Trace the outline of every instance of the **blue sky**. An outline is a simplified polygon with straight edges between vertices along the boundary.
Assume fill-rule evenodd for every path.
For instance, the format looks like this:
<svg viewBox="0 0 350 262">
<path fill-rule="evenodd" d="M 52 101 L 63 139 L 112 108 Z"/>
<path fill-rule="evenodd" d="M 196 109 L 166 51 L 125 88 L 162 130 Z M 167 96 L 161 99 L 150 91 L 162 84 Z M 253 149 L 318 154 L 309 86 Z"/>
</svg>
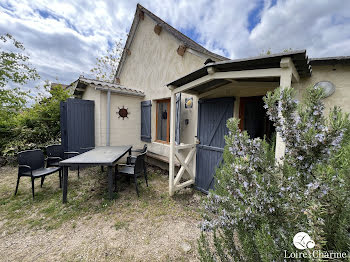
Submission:
<svg viewBox="0 0 350 262">
<path fill-rule="evenodd" d="M 330 1 L 326 0 L 221 0 L 212 1 L 206 0 L 189 1 L 185 0 L 140 0 L 142 5 L 179 30 L 213 52 L 232 58 L 240 58 L 259 55 L 268 50 L 279 52 L 285 49 L 307 49 L 308 57 L 316 57 L 350 55 L 350 1 L 334 0 Z M 41 76 L 41 80 L 25 86 L 29 88 L 46 80 L 69 83 L 75 80 L 82 74 L 89 76 L 89 70 L 94 66 L 96 57 L 103 55 L 116 39 L 126 39 L 135 12 L 137 1 L 133 0 L 98 0 L 94 1 L 72 0 L 21 0 L 17 1 L 1 0 L 0 5 L 0 34 L 9 33 L 24 44 L 31 63 L 35 66 Z"/>
</svg>

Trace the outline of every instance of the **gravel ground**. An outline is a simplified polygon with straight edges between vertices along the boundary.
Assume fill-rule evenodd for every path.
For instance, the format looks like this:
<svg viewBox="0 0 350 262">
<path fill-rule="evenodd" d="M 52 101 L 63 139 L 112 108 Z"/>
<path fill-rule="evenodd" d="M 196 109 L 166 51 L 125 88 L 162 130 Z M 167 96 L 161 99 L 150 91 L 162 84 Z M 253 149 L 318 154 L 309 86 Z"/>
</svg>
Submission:
<svg viewBox="0 0 350 262">
<path fill-rule="evenodd" d="M 137 198 L 134 185 L 119 181 L 119 191 L 115 200 L 111 201 L 105 199 L 107 190 L 106 173 L 102 173 L 99 168 L 83 169 L 79 180 L 74 172 L 70 172 L 68 198 L 69 202 L 66 206 L 61 203 L 61 192 L 58 186 L 58 175 L 50 175 L 45 181 L 44 187 L 40 189 L 39 178 L 36 184 L 36 197 L 34 202 L 31 198 L 30 180 L 25 178 L 21 181 L 18 196 L 13 196 L 17 172 L 15 167 L 7 166 L 0 168 L 0 261 L 7 261 L 182 261 L 197 261 L 197 240 L 200 234 L 198 226 L 200 221 L 199 208 L 202 195 L 192 189 L 188 189 L 181 191 L 172 198 L 168 197 L 168 183 L 167 176 L 159 170 L 149 167 L 148 172 L 150 177 L 149 188 L 140 178 L 140 198 Z"/>
</svg>

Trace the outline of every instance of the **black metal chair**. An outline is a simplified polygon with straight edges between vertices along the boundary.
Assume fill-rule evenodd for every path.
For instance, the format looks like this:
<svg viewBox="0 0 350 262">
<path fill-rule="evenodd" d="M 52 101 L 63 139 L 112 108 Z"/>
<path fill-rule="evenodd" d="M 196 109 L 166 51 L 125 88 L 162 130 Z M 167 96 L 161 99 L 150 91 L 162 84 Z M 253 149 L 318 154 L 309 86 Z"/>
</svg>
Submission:
<svg viewBox="0 0 350 262">
<path fill-rule="evenodd" d="M 44 181 L 45 176 L 49 175 L 56 172 L 61 169 L 58 167 L 45 167 L 45 161 L 44 154 L 41 150 L 35 149 L 37 150 L 29 150 L 18 153 L 17 157 L 19 166 L 18 167 L 18 175 L 16 187 L 15 191 L 15 195 L 17 194 L 20 178 L 20 177 L 25 176 L 31 177 L 32 187 L 32 194 L 34 200 L 34 180 L 37 178 L 41 178 L 41 188 Z"/>
<path fill-rule="evenodd" d="M 127 164 L 130 165 L 134 165 L 136 160 L 137 155 L 130 155 L 132 156 L 128 156 L 127 159 Z M 147 152 L 147 144 L 144 144 L 144 147 L 141 149 L 137 149 L 130 151 L 133 153 L 137 153 L 141 154 Z"/>
<path fill-rule="evenodd" d="M 64 158 L 64 153 L 63 146 L 59 144 L 55 145 L 51 145 L 46 147 L 46 152 L 47 156 L 46 163 L 46 167 L 60 167 L 59 174 L 60 189 L 62 186 L 62 169 L 59 165 L 59 162 L 63 160 Z"/>
<path fill-rule="evenodd" d="M 139 197 L 138 185 L 137 178 L 143 173 L 146 182 L 147 188 L 148 186 L 148 181 L 146 169 L 145 161 L 144 159 L 147 151 L 136 156 L 135 164 L 133 165 L 121 164 L 117 166 L 117 170 L 116 175 L 121 174 L 119 175 L 124 175 L 130 177 L 128 178 L 133 177 L 134 179 L 137 196 Z"/>
</svg>

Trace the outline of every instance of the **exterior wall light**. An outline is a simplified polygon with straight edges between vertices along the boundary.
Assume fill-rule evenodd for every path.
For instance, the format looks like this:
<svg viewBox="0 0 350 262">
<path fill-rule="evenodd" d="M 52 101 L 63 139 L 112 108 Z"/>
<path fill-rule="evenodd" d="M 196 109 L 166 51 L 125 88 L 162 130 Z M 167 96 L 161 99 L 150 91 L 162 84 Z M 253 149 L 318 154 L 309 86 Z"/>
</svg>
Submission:
<svg viewBox="0 0 350 262">
<path fill-rule="evenodd" d="M 330 96 L 334 93 L 336 88 L 334 84 L 332 82 L 326 81 L 321 81 L 317 83 L 313 86 L 316 88 L 316 87 L 319 88 L 323 89 L 324 93 L 324 97 L 322 98 L 326 98 Z"/>
<path fill-rule="evenodd" d="M 185 101 L 185 108 L 192 108 L 193 104 L 193 98 L 186 98 Z"/>
</svg>

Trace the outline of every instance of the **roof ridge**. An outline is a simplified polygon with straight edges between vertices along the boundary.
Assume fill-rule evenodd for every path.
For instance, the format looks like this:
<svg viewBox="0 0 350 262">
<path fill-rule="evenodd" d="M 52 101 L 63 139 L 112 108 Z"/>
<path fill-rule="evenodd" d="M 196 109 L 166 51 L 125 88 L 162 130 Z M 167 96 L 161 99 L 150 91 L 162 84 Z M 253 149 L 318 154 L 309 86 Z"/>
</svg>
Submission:
<svg viewBox="0 0 350 262">
<path fill-rule="evenodd" d="M 193 45 L 196 45 L 201 48 L 207 51 L 207 55 L 216 57 L 217 58 L 221 60 L 228 60 L 228 58 L 217 54 L 209 50 L 186 35 L 181 32 L 177 29 L 172 26 L 146 8 L 142 6 L 142 5 L 138 3 L 137 5 L 137 9 L 139 9 L 142 11 L 144 11 L 155 20 L 159 20 L 161 24 L 163 24 L 167 26 L 171 29 L 173 30 L 189 41 L 192 42 Z M 168 32 L 172 34 L 175 32 Z M 200 50 L 196 50 L 196 51 L 201 52 Z M 175 35 L 173 35 L 177 38 L 179 38 Z M 192 47 L 190 46 L 186 46 L 190 48 Z"/>
<path fill-rule="evenodd" d="M 145 13 L 153 20 L 158 24 L 161 24 L 166 31 L 174 37 L 185 44 L 185 46 L 210 57 L 215 58 L 221 61 L 224 60 L 228 60 L 228 58 L 217 54 L 210 51 L 189 37 L 182 33 L 147 9 L 138 3 L 135 12 L 133 21 L 129 31 L 129 33 L 123 49 L 122 55 L 116 71 L 115 78 L 120 77 L 121 69 L 126 58 L 126 49 L 128 49 L 133 39 L 137 27 L 139 22 L 139 18 L 138 13 L 143 12 Z"/>
</svg>

